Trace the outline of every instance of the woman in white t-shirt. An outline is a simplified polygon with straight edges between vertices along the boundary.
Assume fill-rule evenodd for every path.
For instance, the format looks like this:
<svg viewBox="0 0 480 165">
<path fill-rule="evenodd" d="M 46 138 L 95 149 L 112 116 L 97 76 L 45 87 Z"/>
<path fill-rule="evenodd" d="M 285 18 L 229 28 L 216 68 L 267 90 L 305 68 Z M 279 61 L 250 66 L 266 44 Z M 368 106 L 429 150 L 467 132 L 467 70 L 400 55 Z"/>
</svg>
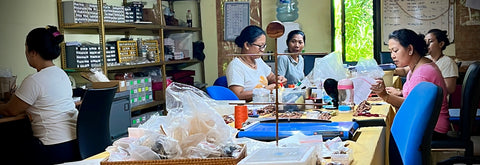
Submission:
<svg viewBox="0 0 480 165">
<path fill-rule="evenodd" d="M 236 45 L 241 48 L 241 54 L 247 54 L 244 56 L 235 57 L 229 64 L 226 71 L 226 75 L 229 88 L 231 90 L 236 94 L 238 98 L 249 101 L 252 100 L 253 94 L 252 92 L 255 87 L 261 87 L 272 90 L 276 87 L 275 76 L 272 72 L 270 67 L 261 59 L 259 54 L 263 53 L 266 47 L 266 36 L 264 31 L 259 26 L 251 25 L 244 28 L 239 36 L 235 40 Z M 278 76 L 278 82 L 283 84 L 287 82 L 287 79 L 282 76 Z M 266 86 L 262 85 L 267 82 Z"/>
<path fill-rule="evenodd" d="M 27 156 L 34 164 L 56 164 L 71 161 L 79 160 L 79 152 L 76 137 L 76 124 L 78 112 L 72 98 L 72 90 L 69 78 L 65 72 L 60 68 L 54 65 L 53 60 L 57 58 L 60 54 L 60 49 L 59 45 L 64 39 L 63 35 L 53 26 L 48 26 L 45 28 L 36 28 L 29 32 L 26 38 L 25 47 L 26 58 L 29 65 L 37 70 L 37 72 L 28 76 L 23 80 L 21 85 L 12 96 L 8 103 L 0 105 L 0 115 L 9 116 L 15 116 L 25 112 L 30 120 L 34 139 L 31 148 L 25 148 L 26 152 L 32 152 L 32 154 Z"/>
</svg>

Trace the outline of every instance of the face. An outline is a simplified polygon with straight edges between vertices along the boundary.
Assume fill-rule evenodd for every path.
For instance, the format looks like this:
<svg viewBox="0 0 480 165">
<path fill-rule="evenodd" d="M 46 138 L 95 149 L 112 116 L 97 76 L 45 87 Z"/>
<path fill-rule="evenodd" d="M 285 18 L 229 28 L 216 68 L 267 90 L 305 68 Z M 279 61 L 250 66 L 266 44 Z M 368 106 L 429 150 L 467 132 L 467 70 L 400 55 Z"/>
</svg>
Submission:
<svg viewBox="0 0 480 165">
<path fill-rule="evenodd" d="M 25 45 L 25 53 L 27 61 L 32 68 L 33 66 L 33 57 L 32 59 L 33 55 L 33 51 L 28 51 L 28 47 L 29 46 Z"/>
<path fill-rule="evenodd" d="M 288 43 L 288 49 L 290 53 L 299 53 L 303 50 L 304 46 L 304 43 L 303 36 L 299 34 L 297 34 L 292 37 L 292 38 Z"/>
<path fill-rule="evenodd" d="M 408 50 L 400 44 L 398 40 L 393 39 L 389 39 L 388 43 L 388 47 L 391 53 L 391 57 L 392 59 L 396 65 L 401 67 L 406 66 L 409 64 L 411 57 L 409 54 Z"/>
<path fill-rule="evenodd" d="M 246 42 L 244 46 L 244 53 L 247 54 L 261 54 L 265 51 L 266 45 L 266 36 L 264 35 L 262 35 L 256 39 L 253 43 L 248 43 Z M 254 58 L 258 58 L 261 56 L 250 56 Z"/>
<path fill-rule="evenodd" d="M 428 33 L 425 37 L 424 39 L 428 47 L 428 53 L 429 55 L 436 54 L 441 54 L 443 45 L 443 42 L 439 42 L 436 37 L 433 33 Z"/>
</svg>

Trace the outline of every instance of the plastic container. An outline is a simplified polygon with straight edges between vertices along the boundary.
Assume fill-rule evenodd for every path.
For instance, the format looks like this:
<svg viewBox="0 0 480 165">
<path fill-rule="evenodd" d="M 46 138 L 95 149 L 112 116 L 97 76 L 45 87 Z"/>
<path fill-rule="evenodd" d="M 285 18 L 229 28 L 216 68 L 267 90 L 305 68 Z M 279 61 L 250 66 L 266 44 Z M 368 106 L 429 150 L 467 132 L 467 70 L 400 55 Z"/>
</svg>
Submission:
<svg viewBox="0 0 480 165">
<path fill-rule="evenodd" d="M 314 158 L 314 147 L 301 147 L 295 148 L 265 148 L 259 149 L 250 155 L 241 160 L 237 165 L 256 165 L 260 164 L 265 165 L 311 165 L 316 163 L 316 160 Z"/>
<path fill-rule="evenodd" d="M 277 14 L 276 16 L 279 21 L 284 22 L 293 22 L 298 19 L 298 9 L 297 4 L 298 6 L 298 1 L 296 0 L 278 0 L 277 3 L 277 7 L 276 12 L 277 10 Z"/>
<path fill-rule="evenodd" d="M 188 27 L 192 27 L 192 15 L 191 10 L 187 10 L 186 16 L 187 26 Z"/>
<path fill-rule="evenodd" d="M 349 79 L 343 79 L 338 82 L 338 87 L 337 85 L 339 96 L 339 106 L 338 108 L 339 112 L 347 112 L 352 110 L 354 106 L 354 89 L 353 82 Z"/>
</svg>

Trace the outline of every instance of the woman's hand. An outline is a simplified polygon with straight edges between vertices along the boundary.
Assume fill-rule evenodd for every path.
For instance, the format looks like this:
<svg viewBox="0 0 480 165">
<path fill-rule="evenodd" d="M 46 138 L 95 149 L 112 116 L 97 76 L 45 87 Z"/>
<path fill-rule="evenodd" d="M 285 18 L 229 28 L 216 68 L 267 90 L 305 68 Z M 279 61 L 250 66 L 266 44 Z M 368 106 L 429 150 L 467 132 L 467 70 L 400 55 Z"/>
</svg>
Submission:
<svg viewBox="0 0 480 165">
<path fill-rule="evenodd" d="M 385 85 L 382 79 L 378 79 L 376 80 L 377 84 L 373 84 L 370 89 L 378 95 L 378 96 L 383 98 L 383 97 L 387 95 L 386 88 L 385 90 Z"/>
<path fill-rule="evenodd" d="M 276 84 L 271 84 L 265 87 L 265 88 L 271 91 L 275 89 L 276 88 Z"/>
<path fill-rule="evenodd" d="M 286 85 L 287 79 L 283 76 L 278 76 L 277 78 L 278 82 L 277 83 Z"/>
<path fill-rule="evenodd" d="M 401 90 L 399 89 L 397 89 L 393 87 L 387 87 L 385 88 L 387 93 L 390 94 L 397 96 L 401 96 L 403 95 Z"/>
</svg>

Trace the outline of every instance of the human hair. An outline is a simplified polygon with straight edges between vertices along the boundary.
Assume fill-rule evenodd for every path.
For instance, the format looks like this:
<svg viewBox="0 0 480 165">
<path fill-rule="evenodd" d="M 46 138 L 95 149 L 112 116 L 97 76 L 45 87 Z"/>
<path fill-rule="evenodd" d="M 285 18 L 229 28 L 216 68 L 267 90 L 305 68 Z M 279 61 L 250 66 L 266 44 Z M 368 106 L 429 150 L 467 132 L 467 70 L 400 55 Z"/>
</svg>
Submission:
<svg viewBox="0 0 480 165">
<path fill-rule="evenodd" d="M 438 42 L 444 42 L 444 44 L 442 48 L 442 50 L 445 50 L 448 45 L 450 45 L 450 42 L 447 36 L 447 31 L 438 29 L 432 29 L 428 31 L 427 34 L 432 33 L 436 38 Z"/>
<path fill-rule="evenodd" d="M 393 39 L 398 41 L 402 46 L 406 48 L 410 45 L 412 45 L 415 51 L 421 56 L 425 56 L 428 50 L 427 47 L 426 43 L 424 40 L 424 35 L 420 34 L 418 34 L 415 32 L 409 29 L 401 29 L 393 31 L 390 35 L 389 33 L 389 39 Z"/>
<path fill-rule="evenodd" d="M 303 38 L 303 40 L 304 44 L 306 40 L 306 37 L 303 31 L 299 30 L 294 30 L 289 32 L 287 38 L 286 42 L 287 46 L 289 42 L 290 42 L 293 37 L 293 36 L 298 34 L 302 36 Z"/>
<path fill-rule="evenodd" d="M 60 54 L 61 49 L 60 48 L 59 44 L 64 40 L 64 36 L 59 32 L 55 26 L 48 25 L 46 28 L 36 28 L 30 31 L 27 36 L 26 39 L 26 44 L 28 47 L 28 51 L 35 51 L 45 60 L 52 60 L 57 58 Z"/>
<path fill-rule="evenodd" d="M 235 42 L 235 43 L 238 47 L 243 48 L 245 42 L 249 43 L 253 43 L 256 40 L 262 35 L 266 35 L 266 34 L 263 29 L 255 25 L 249 25 L 242 30 L 239 36 L 236 37 Z"/>
</svg>

